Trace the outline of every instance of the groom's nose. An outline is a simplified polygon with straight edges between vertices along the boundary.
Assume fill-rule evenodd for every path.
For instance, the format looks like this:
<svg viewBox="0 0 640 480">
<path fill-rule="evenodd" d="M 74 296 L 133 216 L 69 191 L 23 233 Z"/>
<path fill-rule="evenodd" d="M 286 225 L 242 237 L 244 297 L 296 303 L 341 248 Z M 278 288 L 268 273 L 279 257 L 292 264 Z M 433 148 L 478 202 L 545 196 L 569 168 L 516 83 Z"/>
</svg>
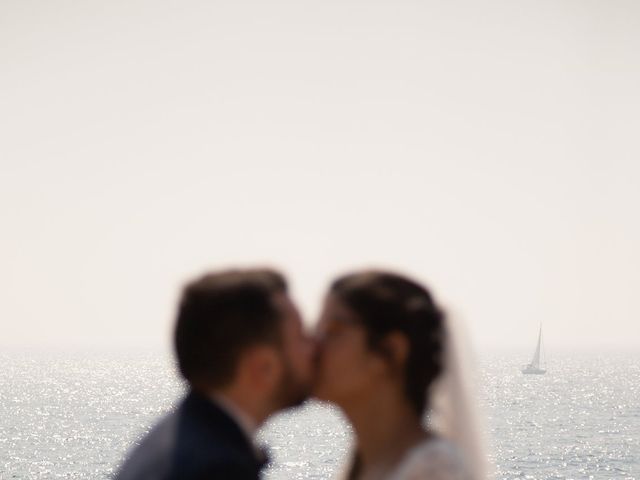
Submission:
<svg viewBox="0 0 640 480">
<path fill-rule="evenodd" d="M 314 358 L 314 363 L 315 365 L 319 364 L 323 351 L 323 336 L 319 335 L 316 333 L 313 337 L 314 353 L 313 360 Z"/>
<path fill-rule="evenodd" d="M 315 358 L 318 353 L 319 345 L 317 339 L 315 335 L 310 334 L 309 336 L 308 334 L 308 342 L 311 353 L 311 357 L 315 359 Z"/>
</svg>

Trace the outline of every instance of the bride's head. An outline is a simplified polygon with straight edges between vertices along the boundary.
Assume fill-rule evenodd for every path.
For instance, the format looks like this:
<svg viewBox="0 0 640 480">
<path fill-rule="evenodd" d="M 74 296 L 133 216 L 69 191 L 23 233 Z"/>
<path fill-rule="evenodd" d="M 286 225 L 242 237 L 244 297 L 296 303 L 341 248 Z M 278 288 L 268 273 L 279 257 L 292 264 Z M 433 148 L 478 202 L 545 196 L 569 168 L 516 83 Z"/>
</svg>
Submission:
<svg viewBox="0 0 640 480">
<path fill-rule="evenodd" d="M 340 277 L 330 286 L 318 326 L 318 374 L 314 392 L 317 398 L 333 402 L 346 409 L 354 408 L 382 393 L 394 395 L 407 403 L 418 415 L 422 415 L 427 407 L 427 393 L 430 386 L 442 371 L 444 331 L 443 314 L 426 288 L 413 280 L 397 274 L 381 271 L 362 271 Z"/>
</svg>

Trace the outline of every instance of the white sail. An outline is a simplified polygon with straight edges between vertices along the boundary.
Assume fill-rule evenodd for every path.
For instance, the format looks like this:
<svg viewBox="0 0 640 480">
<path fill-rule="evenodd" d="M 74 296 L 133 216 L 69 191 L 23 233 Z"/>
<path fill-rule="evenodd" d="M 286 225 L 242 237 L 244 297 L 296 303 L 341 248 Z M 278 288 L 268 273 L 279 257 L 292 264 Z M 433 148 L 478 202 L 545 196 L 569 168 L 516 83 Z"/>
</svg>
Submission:
<svg viewBox="0 0 640 480">
<path fill-rule="evenodd" d="M 545 369 L 541 367 L 541 325 L 539 331 L 538 339 L 535 351 L 531 362 L 522 369 L 522 374 L 542 374 L 547 373 Z"/>
<path fill-rule="evenodd" d="M 538 340 L 535 352 L 533 358 L 531 362 L 531 366 L 537 369 L 541 368 L 540 367 L 540 361 L 541 339 L 541 325 L 540 327 L 538 339 Z"/>
</svg>

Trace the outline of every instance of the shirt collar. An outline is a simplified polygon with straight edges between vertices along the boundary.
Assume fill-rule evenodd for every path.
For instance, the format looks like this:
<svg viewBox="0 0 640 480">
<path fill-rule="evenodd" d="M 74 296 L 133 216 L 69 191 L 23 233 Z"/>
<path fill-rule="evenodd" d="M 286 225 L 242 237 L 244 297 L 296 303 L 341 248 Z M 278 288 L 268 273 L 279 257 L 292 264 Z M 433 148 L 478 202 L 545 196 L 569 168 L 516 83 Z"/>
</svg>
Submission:
<svg viewBox="0 0 640 480">
<path fill-rule="evenodd" d="M 251 442 L 253 446 L 254 437 L 258 429 L 258 424 L 253 418 L 229 399 L 219 394 L 214 394 L 209 397 L 217 405 L 236 422 L 246 436 Z"/>
</svg>

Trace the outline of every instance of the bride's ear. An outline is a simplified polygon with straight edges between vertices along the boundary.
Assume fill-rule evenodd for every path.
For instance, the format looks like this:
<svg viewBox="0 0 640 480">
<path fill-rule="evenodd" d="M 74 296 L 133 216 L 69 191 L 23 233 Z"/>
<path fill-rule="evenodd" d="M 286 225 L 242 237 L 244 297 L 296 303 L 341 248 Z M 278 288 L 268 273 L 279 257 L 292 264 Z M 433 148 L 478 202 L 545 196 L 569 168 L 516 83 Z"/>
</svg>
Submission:
<svg viewBox="0 0 640 480">
<path fill-rule="evenodd" d="M 398 332 L 393 332 L 386 336 L 383 342 L 385 351 L 394 368 L 398 368 L 402 369 L 406 363 L 409 355 L 409 340 L 405 334 Z"/>
</svg>

